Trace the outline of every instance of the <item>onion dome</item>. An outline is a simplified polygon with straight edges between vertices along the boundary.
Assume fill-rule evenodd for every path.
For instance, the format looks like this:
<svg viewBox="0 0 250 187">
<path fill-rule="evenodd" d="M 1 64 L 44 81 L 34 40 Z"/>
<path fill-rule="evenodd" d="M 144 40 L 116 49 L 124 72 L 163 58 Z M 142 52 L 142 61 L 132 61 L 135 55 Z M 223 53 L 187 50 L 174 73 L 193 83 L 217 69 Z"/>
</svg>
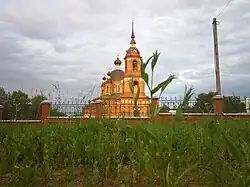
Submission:
<svg viewBox="0 0 250 187">
<path fill-rule="evenodd" d="M 111 79 L 114 81 L 118 81 L 122 80 L 124 75 L 124 71 L 123 71 L 119 69 L 115 69 L 117 70 L 113 70 L 111 73 Z"/>
<path fill-rule="evenodd" d="M 105 82 L 109 83 L 112 83 L 111 74 L 110 70 L 107 74 L 107 81 Z"/>
<path fill-rule="evenodd" d="M 118 55 L 117 54 L 117 58 L 114 62 L 115 65 L 120 66 L 122 64 L 121 60 L 120 60 Z"/>
</svg>

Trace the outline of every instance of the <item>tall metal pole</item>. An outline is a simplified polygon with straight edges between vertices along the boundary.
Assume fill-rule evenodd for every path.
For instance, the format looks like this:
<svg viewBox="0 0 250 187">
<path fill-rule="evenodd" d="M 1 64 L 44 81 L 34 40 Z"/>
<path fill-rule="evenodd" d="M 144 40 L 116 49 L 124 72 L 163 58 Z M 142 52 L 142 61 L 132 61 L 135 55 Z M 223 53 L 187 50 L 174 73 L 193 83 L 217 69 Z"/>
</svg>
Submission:
<svg viewBox="0 0 250 187">
<path fill-rule="evenodd" d="M 217 28 L 217 22 L 216 18 L 213 18 L 213 23 L 212 21 L 213 29 L 214 45 L 214 52 L 215 66 L 216 82 L 216 93 L 217 95 L 221 95 L 221 89 L 220 76 L 219 59 L 218 41 Z"/>
</svg>

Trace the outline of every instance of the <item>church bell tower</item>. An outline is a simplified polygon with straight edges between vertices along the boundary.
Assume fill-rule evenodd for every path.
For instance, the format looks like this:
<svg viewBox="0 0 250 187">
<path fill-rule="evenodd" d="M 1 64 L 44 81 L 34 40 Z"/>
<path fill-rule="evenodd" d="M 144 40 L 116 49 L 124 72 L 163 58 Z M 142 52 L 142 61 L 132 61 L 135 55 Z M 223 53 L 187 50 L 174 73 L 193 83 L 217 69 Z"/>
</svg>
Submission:
<svg viewBox="0 0 250 187">
<path fill-rule="evenodd" d="M 124 89 L 123 96 L 126 97 L 131 97 L 132 95 L 129 88 L 129 81 L 133 76 L 135 88 L 135 94 L 137 91 L 138 87 L 140 87 L 140 92 L 139 96 L 141 97 L 145 97 L 145 85 L 144 81 L 141 77 L 141 58 L 140 53 L 136 46 L 134 30 L 134 21 L 132 21 L 132 29 L 130 45 L 129 49 L 126 52 L 125 59 L 124 57 L 125 63 L 124 81 L 123 84 Z"/>
</svg>

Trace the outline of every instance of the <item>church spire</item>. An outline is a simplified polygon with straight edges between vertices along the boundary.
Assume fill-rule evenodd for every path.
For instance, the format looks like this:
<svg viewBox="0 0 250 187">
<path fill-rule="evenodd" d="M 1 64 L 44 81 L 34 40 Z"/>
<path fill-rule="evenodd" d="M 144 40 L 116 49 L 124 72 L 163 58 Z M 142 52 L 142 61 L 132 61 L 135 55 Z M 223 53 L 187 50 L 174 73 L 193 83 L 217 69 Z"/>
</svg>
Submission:
<svg viewBox="0 0 250 187">
<path fill-rule="evenodd" d="M 132 20 L 132 28 L 131 39 L 131 43 L 130 41 L 131 46 L 134 46 L 136 43 L 134 39 L 135 38 L 134 29 L 134 20 Z"/>
</svg>

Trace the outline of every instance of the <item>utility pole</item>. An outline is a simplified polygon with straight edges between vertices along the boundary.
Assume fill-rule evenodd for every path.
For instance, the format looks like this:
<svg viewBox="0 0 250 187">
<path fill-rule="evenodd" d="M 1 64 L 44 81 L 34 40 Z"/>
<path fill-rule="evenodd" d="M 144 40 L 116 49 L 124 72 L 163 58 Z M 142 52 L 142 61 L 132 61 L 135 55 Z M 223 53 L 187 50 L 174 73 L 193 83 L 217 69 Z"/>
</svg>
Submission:
<svg viewBox="0 0 250 187">
<path fill-rule="evenodd" d="M 217 22 L 216 18 L 213 18 L 213 23 L 212 21 L 213 29 L 214 45 L 214 51 L 215 67 L 216 83 L 216 93 L 217 95 L 221 95 L 221 91 L 220 76 L 219 59 L 218 41 L 217 28 Z"/>
</svg>

